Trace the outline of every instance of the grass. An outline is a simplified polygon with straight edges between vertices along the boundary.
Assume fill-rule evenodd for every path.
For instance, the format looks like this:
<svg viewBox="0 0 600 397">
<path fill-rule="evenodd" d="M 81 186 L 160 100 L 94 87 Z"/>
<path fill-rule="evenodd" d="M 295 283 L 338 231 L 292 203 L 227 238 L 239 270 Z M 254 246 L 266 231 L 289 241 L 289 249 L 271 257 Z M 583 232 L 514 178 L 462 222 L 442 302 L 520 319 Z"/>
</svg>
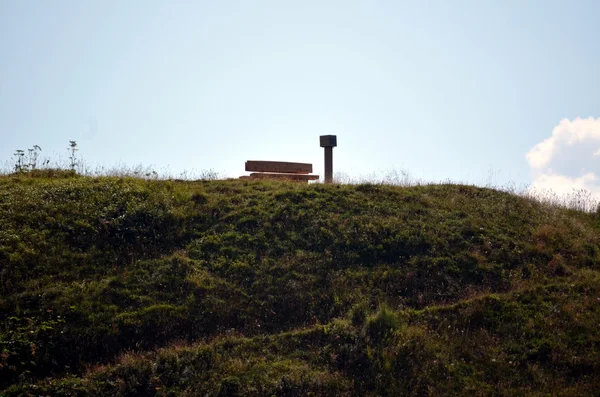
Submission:
<svg viewBox="0 0 600 397">
<path fill-rule="evenodd" d="M 578 210 L 494 189 L 452 184 L 401 186 L 367 183 L 326 185 L 244 180 L 175 181 L 116 177 L 83 177 L 62 170 L 0 176 L 0 395 L 424 395 L 594 395 L 599 385 L 600 219 L 595 212 Z"/>
</svg>

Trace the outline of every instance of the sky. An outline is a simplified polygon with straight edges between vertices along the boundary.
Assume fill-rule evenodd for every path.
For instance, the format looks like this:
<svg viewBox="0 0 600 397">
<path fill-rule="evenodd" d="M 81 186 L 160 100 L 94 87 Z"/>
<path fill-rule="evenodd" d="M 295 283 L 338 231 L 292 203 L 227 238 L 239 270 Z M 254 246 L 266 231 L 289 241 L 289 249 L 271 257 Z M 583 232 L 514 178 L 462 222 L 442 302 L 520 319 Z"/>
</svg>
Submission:
<svg viewBox="0 0 600 397">
<path fill-rule="evenodd" d="M 9 164 L 15 150 L 40 145 L 43 157 L 66 159 L 69 140 L 76 140 L 81 158 L 90 166 L 138 165 L 175 174 L 210 169 L 230 178 L 244 175 L 245 160 L 275 160 L 313 163 L 316 174 L 323 175 L 323 151 L 319 146 L 319 135 L 337 135 L 338 147 L 334 149 L 334 173 L 347 176 L 382 175 L 391 170 L 405 172 L 417 180 L 525 185 L 566 191 L 583 188 L 600 195 L 600 2 L 593 0 L 539 0 L 302 1 L 64 0 L 56 1 L 0 0 L 0 160 Z"/>
</svg>

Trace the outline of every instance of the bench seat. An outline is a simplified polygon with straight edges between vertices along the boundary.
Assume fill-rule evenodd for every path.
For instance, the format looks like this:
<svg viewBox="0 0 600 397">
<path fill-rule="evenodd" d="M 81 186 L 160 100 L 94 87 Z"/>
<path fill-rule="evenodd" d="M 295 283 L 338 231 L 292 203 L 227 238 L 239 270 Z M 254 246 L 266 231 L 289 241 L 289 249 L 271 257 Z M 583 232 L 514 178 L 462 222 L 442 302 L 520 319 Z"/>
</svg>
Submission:
<svg viewBox="0 0 600 397">
<path fill-rule="evenodd" d="M 301 181 L 305 181 L 307 182 L 311 180 L 319 180 L 319 175 L 294 174 L 280 173 L 251 173 L 250 176 L 241 177 L 245 179 L 247 178 L 252 179 L 277 179 L 282 180 Z"/>
</svg>

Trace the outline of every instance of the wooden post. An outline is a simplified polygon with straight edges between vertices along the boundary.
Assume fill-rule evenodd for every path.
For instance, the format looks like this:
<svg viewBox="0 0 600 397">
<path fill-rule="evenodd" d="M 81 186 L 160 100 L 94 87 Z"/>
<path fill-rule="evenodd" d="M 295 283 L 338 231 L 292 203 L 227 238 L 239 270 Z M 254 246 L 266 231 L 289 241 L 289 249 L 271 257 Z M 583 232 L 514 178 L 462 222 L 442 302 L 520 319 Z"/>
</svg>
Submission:
<svg viewBox="0 0 600 397">
<path fill-rule="evenodd" d="M 331 183 L 333 178 L 333 147 L 329 146 L 325 147 L 324 148 L 324 165 L 325 183 Z"/>
<path fill-rule="evenodd" d="M 333 147 L 337 147 L 337 137 L 334 135 L 327 135 L 323 136 L 320 136 L 320 146 L 324 148 L 325 164 L 324 162 L 325 167 L 324 171 L 325 175 L 325 183 L 331 183 L 333 179 Z"/>
</svg>

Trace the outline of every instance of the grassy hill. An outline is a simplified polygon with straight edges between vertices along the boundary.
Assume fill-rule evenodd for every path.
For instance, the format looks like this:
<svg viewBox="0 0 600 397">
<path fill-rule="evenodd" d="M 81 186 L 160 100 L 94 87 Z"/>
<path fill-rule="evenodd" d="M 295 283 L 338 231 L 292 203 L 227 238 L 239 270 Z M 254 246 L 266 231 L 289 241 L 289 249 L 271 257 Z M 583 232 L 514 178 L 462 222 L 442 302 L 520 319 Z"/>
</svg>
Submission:
<svg viewBox="0 0 600 397">
<path fill-rule="evenodd" d="M 600 388 L 600 216 L 551 206 L 504 192 L 462 185 L 399 187 L 376 185 L 302 185 L 285 183 L 241 181 L 148 181 L 130 178 L 84 178 L 61 172 L 53 175 L 0 176 L 0 395 L 162 395 L 254 396 L 355 395 L 595 395 Z"/>
</svg>

